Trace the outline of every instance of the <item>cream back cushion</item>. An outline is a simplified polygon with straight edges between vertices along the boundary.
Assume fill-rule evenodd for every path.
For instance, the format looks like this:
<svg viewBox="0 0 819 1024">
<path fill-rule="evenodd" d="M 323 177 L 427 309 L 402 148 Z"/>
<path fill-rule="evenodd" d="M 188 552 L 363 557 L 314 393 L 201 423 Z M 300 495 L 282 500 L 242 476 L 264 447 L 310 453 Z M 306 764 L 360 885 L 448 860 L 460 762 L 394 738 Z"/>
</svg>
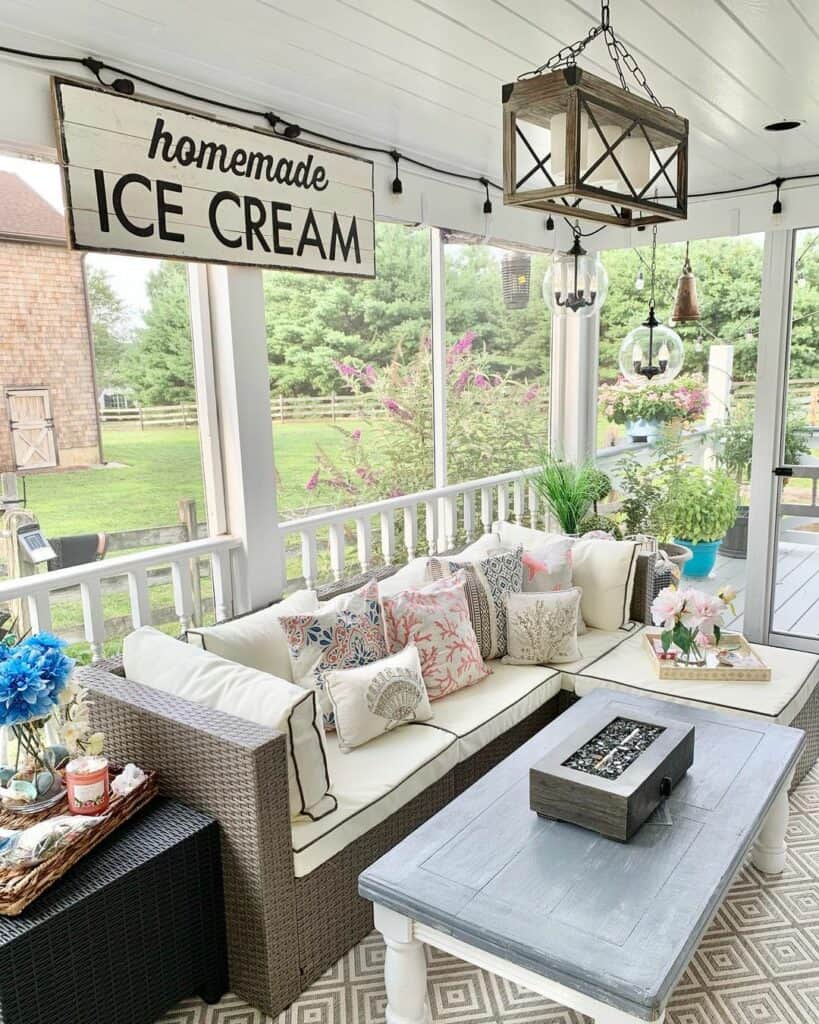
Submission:
<svg viewBox="0 0 819 1024">
<path fill-rule="evenodd" d="M 288 646 L 279 621 L 283 617 L 296 614 L 309 614 L 318 610 L 318 599 L 314 590 L 301 590 L 274 605 L 229 621 L 187 631 L 188 642 L 221 657 L 292 682 L 292 670 Z"/>
<path fill-rule="evenodd" d="M 637 565 L 638 542 L 596 539 L 582 540 L 576 542 L 572 550 L 573 559 L 572 570 L 573 584 L 582 590 L 581 609 L 583 618 L 589 627 L 610 631 L 622 628 L 629 622 L 631 601 Z"/>
<path fill-rule="evenodd" d="M 126 637 L 123 646 L 123 660 L 126 677 L 134 681 L 284 733 L 287 738 L 290 805 L 292 817 L 305 816 L 314 820 L 335 809 L 335 800 L 330 794 L 330 785 L 320 712 L 315 692 L 295 685 L 287 681 L 217 656 L 197 647 L 180 642 L 151 627 L 142 627 Z"/>
</svg>

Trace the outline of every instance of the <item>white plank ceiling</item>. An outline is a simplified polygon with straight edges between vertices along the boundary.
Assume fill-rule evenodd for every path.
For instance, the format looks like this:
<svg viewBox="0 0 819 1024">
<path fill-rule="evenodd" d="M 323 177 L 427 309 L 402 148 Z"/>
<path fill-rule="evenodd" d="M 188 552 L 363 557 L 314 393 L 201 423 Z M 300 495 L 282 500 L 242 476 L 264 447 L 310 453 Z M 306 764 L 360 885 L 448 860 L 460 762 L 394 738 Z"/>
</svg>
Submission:
<svg viewBox="0 0 819 1024">
<path fill-rule="evenodd" d="M 272 109 L 339 136 L 392 146 L 425 159 L 500 179 L 500 87 L 582 35 L 600 14 L 592 0 L 317 0 L 0 0 L 0 41 L 54 52 L 67 45 L 188 88 Z M 644 69 L 658 96 L 691 120 L 691 192 L 733 187 L 778 176 L 819 170 L 819 0 L 611 0 L 612 24 Z M 602 41 L 593 42 L 582 63 L 592 71 L 616 80 Z M 805 119 L 805 126 L 785 136 L 765 132 L 762 125 L 783 117 Z"/>
</svg>

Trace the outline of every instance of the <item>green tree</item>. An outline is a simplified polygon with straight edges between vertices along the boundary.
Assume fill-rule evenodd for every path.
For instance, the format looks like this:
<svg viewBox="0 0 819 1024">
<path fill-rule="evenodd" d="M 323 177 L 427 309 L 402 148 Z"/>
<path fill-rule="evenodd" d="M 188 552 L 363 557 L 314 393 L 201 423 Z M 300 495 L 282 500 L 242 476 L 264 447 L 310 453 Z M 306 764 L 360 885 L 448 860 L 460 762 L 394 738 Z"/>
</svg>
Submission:
<svg viewBox="0 0 819 1024">
<path fill-rule="evenodd" d="M 194 401 L 195 394 L 186 271 L 183 263 L 164 262 L 147 278 L 148 307 L 126 366 L 126 379 L 142 405 L 171 405 Z"/>
<path fill-rule="evenodd" d="M 126 383 L 125 366 L 132 336 L 126 305 L 114 290 L 108 273 L 99 268 L 86 266 L 86 283 L 89 304 L 97 381 L 99 388 L 120 388 Z"/>
</svg>

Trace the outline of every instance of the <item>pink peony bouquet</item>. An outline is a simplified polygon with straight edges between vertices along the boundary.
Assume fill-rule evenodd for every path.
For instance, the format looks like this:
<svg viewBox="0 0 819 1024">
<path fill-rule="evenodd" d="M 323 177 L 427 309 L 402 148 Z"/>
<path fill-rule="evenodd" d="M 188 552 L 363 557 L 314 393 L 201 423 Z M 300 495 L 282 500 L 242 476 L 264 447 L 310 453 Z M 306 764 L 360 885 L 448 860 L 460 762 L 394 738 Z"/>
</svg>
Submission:
<svg viewBox="0 0 819 1024">
<path fill-rule="evenodd" d="M 736 595 L 734 588 L 726 586 L 715 595 L 691 588 L 679 589 L 673 586 L 662 589 L 651 604 L 651 613 L 654 624 L 662 627 L 661 640 L 663 650 L 667 653 L 673 643 L 683 655 L 678 660 L 692 664 L 701 664 L 704 660 L 702 648 L 719 644 L 721 629 L 726 611 L 731 608 Z"/>
</svg>

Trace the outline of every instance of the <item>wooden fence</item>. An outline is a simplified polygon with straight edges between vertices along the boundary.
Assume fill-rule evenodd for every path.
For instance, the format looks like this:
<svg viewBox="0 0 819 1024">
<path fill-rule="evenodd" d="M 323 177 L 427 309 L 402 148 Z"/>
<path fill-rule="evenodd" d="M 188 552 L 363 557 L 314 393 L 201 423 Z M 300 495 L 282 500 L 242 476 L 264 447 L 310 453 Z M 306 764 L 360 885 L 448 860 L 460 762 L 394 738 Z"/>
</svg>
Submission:
<svg viewBox="0 0 819 1024">
<path fill-rule="evenodd" d="M 295 397 L 271 396 L 271 419 L 276 422 L 304 420 L 326 420 L 334 423 L 340 419 L 361 418 L 379 411 L 381 407 L 376 399 L 371 396 L 341 395 L 332 394 L 328 396 L 299 396 Z M 103 424 L 124 424 L 138 426 L 140 430 L 153 427 L 174 426 L 192 426 L 197 424 L 197 410 L 195 404 L 184 404 L 173 406 L 157 406 L 111 409 L 101 410 L 100 417 Z"/>
</svg>

